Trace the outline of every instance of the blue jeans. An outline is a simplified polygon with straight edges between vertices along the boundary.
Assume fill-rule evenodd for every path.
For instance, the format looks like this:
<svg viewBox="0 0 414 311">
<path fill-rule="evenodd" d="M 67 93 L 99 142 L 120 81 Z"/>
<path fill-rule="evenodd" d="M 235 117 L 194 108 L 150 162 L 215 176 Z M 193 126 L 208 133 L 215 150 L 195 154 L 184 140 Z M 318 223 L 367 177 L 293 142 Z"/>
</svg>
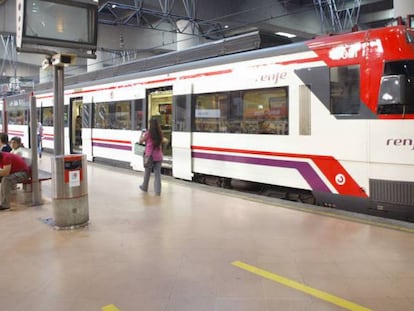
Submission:
<svg viewBox="0 0 414 311">
<path fill-rule="evenodd" d="M 37 135 L 37 151 L 40 156 L 41 156 L 42 152 L 42 139 L 41 135 Z"/>
</svg>

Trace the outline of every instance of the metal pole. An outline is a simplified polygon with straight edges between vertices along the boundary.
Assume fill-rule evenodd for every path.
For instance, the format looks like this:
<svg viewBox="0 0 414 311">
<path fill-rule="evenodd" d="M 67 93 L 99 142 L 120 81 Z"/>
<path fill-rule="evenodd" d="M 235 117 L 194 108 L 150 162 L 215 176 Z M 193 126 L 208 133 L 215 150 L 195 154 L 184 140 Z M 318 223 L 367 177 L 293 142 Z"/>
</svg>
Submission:
<svg viewBox="0 0 414 311">
<path fill-rule="evenodd" d="M 54 124 L 54 156 L 64 155 L 64 66 L 54 66 L 54 118 L 53 116 Z"/>
<path fill-rule="evenodd" d="M 53 118 L 54 122 L 54 157 L 53 162 L 55 166 L 58 158 L 62 158 L 64 155 L 64 66 L 55 65 L 54 68 L 54 114 Z M 64 189 L 63 168 L 60 168 L 54 172 L 57 174 L 52 177 L 54 185 L 55 193 L 56 196 L 62 190 L 60 189 Z"/>
<path fill-rule="evenodd" d="M 32 173 L 31 171 L 32 185 L 31 183 L 32 191 L 32 205 L 40 205 L 41 203 L 40 186 L 38 178 L 38 169 L 37 146 L 37 125 L 36 102 L 36 97 L 31 95 L 30 100 L 31 104 L 30 109 L 30 128 L 31 134 L 30 132 L 31 141 L 30 139 L 31 151 L 31 157 L 32 161 L 31 165 Z"/>
</svg>

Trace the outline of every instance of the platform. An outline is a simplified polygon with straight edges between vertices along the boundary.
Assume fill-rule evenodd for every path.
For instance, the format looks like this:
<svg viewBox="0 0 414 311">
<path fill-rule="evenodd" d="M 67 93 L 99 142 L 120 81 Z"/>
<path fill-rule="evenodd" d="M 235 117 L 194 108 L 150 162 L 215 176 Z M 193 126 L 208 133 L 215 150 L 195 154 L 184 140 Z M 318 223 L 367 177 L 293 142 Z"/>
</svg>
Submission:
<svg viewBox="0 0 414 311">
<path fill-rule="evenodd" d="M 141 192 L 138 187 L 143 177 L 143 173 L 88 163 L 88 181 L 90 222 L 87 227 L 74 230 L 54 230 L 53 225 L 53 211 L 51 197 L 52 181 L 45 181 L 42 186 L 43 205 L 0 212 L 0 309 L 10 311 L 138 311 L 268 311 L 279 310 L 328 311 L 343 310 L 408 311 L 414 307 L 414 226 L 398 222 L 382 222 L 367 216 L 356 218 L 351 214 L 342 212 L 338 214 L 323 208 L 312 208 L 302 204 L 261 197 L 182 181 L 163 176 L 161 196 L 154 196 L 152 175 L 148 194 Z M 50 171 L 50 158 L 45 154 L 39 162 L 39 168 Z"/>
</svg>

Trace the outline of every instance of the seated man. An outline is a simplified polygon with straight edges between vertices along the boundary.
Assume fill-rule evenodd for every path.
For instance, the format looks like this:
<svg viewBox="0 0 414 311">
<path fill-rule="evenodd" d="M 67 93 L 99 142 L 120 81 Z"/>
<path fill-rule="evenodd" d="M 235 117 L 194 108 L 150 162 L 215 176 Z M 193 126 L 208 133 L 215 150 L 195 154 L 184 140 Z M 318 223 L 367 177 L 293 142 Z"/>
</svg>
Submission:
<svg viewBox="0 0 414 311">
<path fill-rule="evenodd" d="M 30 173 L 30 169 L 23 158 L 18 155 L 7 152 L 0 152 L 0 165 L 1 187 L 1 201 L 0 210 L 6 210 L 10 208 L 10 195 L 11 191 L 16 184 L 28 180 Z"/>
<path fill-rule="evenodd" d="M 10 152 L 12 149 L 9 144 L 9 142 L 8 135 L 5 133 L 0 133 L 0 151 L 6 152 Z"/>
</svg>

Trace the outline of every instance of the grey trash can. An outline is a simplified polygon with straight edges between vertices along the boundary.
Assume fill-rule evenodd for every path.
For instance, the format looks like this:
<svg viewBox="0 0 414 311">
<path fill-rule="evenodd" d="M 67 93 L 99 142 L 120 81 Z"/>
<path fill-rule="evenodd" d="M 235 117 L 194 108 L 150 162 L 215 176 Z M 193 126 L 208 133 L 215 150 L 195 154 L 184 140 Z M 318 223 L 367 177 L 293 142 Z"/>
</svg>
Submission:
<svg viewBox="0 0 414 311">
<path fill-rule="evenodd" d="M 88 194 L 87 183 L 87 166 L 86 155 L 71 154 L 67 155 L 55 156 L 52 160 L 53 201 L 54 217 L 54 226 L 58 229 L 72 229 L 84 226 L 88 224 L 89 220 Z"/>
</svg>

